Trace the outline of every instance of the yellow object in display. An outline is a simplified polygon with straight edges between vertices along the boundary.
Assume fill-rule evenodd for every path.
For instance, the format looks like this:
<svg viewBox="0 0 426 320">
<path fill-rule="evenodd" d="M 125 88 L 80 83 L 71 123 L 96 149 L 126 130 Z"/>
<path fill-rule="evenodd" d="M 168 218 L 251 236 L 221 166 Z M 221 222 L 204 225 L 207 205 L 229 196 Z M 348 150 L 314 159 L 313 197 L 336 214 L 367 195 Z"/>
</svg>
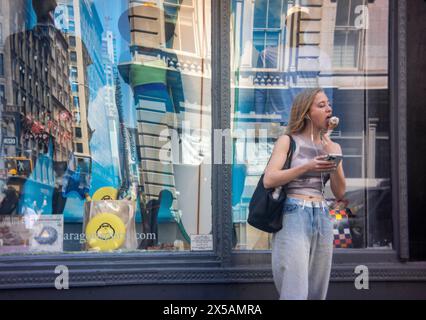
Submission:
<svg viewBox="0 0 426 320">
<path fill-rule="evenodd" d="M 91 200 L 93 201 L 106 200 L 117 200 L 118 190 L 112 187 L 101 187 L 103 188 L 99 188 L 93 195 Z"/>
<path fill-rule="evenodd" d="M 111 213 L 100 213 L 91 219 L 88 223 L 86 229 L 86 239 L 88 244 L 91 249 L 102 251 L 108 251 L 117 249 L 121 247 L 124 242 L 126 235 L 126 229 L 125 225 L 121 219 L 117 216 Z"/>
</svg>

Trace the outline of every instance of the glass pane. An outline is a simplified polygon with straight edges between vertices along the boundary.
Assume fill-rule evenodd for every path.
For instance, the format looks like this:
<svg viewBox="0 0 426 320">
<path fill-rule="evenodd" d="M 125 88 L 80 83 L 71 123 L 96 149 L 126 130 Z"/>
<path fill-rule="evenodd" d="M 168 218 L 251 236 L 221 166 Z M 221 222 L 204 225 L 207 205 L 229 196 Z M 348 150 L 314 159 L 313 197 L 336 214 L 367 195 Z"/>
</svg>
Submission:
<svg viewBox="0 0 426 320">
<path fill-rule="evenodd" d="M 266 47 L 270 47 L 277 48 L 279 45 L 279 33 L 273 32 L 268 32 L 266 35 Z M 276 60 L 278 59 L 274 59 L 275 63 L 273 64 L 276 65 Z"/>
<path fill-rule="evenodd" d="M 360 40 L 361 32 L 358 30 L 354 30 L 342 31 L 336 30 L 334 39 L 335 39 L 333 54 L 333 63 L 335 67 L 340 68 L 357 68 L 358 64 Z"/>
<path fill-rule="evenodd" d="M 265 68 L 264 50 L 265 48 L 265 39 L 266 33 L 262 31 L 258 31 L 253 33 L 252 46 L 253 44 L 252 55 L 252 66 L 254 67 L 261 68 Z"/>
<path fill-rule="evenodd" d="M 388 73 L 388 0 L 377 0 L 368 4 L 368 28 L 358 29 L 348 26 L 349 17 L 357 17 L 358 13 L 352 12 L 360 2 L 339 0 L 333 5 L 311 6 L 319 1 L 304 1 L 306 8 L 289 5 L 282 9 L 290 15 L 302 11 L 305 19 L 299 21 L 295 14 L 294 29 L 274 33 L 267 31 L 253 30 L 257 23 L 250 18 L 259 14 L 257 4 L 249 0 L 232 2 L 231 39 L 245 39 L 231 44 L 233 59 L 231 76 L 233 148 L 232 210 L 234 226 L 234 248 L 244 250 L 271 249 L 272 235 L 260 231 L 247 224 L 248 209 L 253 193 L 270 157 L 277 138 L 288 130 L 294 97 L 306 88 L 321 87 L 331 104 L 333 113 L 341 121 L 331 134 L 331 139 L 341 145 L 343 156 L 343 168 L 346 180 L 346 191 L 342 201 L 337 203 L 329 182 L 325 184 L 324 192 L 334 224 L 335 247 L 346 248 L 392 247 L 392 222 L 391 211 L 389 104 Z M 280 6 L 281 0 L 267 2 L 269 6 Z M 322 19 L 331 15 L 337 19 Z M 259 66 L 270 70 L 258 70 Z M 350 230 L 346 237 L 344 229 Z M 301 133 L 296 131 L 292 134 L 296 136 Z M 290 23 L 286 28 L 293 28 Z"/>
<path fill-rule="evenodd" d="M 266 28 L 267 24 L 268 12 L 268 4 L 269 0 L 255 0 L 254 3 L 254 17 L 253 28 Z"/>
<path fill-rule="evenodd" d="M 178 7 L 174 6 L 166 6 L 165 4 L 164 8 L 165 30 L 165 35 L 167 48 L 173 48 L 176 24 L 178 23 Z"/>
<path fill-rule="evenodd" d="M 336 17 L 336 26 L 348 26 L 349 24 L 350 8 L 351 0 L 339 0 L 335 2 L 337 3 Z"/>
<path fill-rule="evenodd" d="M 179 20 L 180 24 L 179 34 L 181 39 L 181 50 L 183 51 L 195 53 L 196 44 L 195 43 L 196 35 L 194 34 L 195 30 L 194 26 L 193 15 L 194 13 L 192 9 L 182 9 L 180 12 L 180 16 Z"/>
<path fill-rule="evenodd" d="M 347 31 L 340 31 L 336 30 L 335 33 L 334 37 L 333 58 L 333 66 L 336 67 L 342 67 L 343 65 L 343 60 L 344 54 L 347 35 Z"/>
<path fill-rule="evenodd" d="M 2 1 L 0 5 L 3 14 L 0 50 L 1 103 L 0 212 L 0 253 L 84 251 L 212 250 L 211 169 L 211 79 L 211 49 L 210 0 L 191 0 L 144 2 L 134 0 L 54 1 Z"/>
<path fill-rule="evenodd" d="M 282 6 L 283 5 L 282 1 L 267 1 L 269 2 L 268 9 L 268 28 L 280 28 L 281 24 Z"/>
</svg>

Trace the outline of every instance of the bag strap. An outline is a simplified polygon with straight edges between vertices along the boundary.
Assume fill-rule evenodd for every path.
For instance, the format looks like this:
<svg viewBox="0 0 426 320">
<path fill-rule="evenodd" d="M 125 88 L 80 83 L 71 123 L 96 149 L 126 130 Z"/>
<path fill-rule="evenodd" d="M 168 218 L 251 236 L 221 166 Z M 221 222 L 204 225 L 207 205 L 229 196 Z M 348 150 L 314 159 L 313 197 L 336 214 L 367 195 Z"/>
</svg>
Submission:
<svg viewBox="0 0 426 320">
<path fill-rule="evenodd" d="M 296 144 L 292 136 L 290 135 L 288 135 L 290 139 L 290 146 L 288 151 L 287 156 L 285 163 L 283 167 L 283 169 L 287 169 L 291 167 L 291 163 L 292 157 L 296 148 Z"/>
</svg>

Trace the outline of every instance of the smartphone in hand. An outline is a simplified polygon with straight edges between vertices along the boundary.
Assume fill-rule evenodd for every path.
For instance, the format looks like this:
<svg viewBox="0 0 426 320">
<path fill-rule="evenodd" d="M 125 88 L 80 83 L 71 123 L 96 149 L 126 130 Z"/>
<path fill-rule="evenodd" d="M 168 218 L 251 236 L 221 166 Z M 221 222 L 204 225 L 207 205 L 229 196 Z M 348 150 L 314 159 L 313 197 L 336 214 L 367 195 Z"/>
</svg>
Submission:
<svg viewBox="0 0 426 320">
<path fill-rule="evenodd" d="M 341 154 L 329 154 L 325 156 L 324 155 L 324 160 L 327 161 L 332 161 L 336 163 L 336 168 L 339 165 L 343 158 L 343 155 Z"/>
</svg>

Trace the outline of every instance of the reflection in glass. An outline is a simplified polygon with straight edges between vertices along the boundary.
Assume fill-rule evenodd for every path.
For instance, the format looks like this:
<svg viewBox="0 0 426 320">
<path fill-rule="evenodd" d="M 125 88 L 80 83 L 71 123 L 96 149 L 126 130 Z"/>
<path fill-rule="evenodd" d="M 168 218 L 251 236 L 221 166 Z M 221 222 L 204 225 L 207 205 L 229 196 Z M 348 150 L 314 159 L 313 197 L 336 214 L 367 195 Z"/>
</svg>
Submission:
<svg viewBox="0 0 426 320">
<path fill-rule="evenodd" d="M 248 205 L 259 178 L 265 167 L 277 137 L 285 132 L 293 98 L 304 88 L 321 86 L 332 103 L 334 114 L 340 118 L 340 125 L 333 133 L 332 139 L 342 146 L 344 157 L 344 169 L 347 180 L 347 192 L 344 200 L 334 212 L 348 214 L 350 219 L 345 222 L 351 234 L 351 242 L 344 245 L 340 238 L 341 224 L 336 223 L 335 247 L 373 247 L 392 248 L 392 234 L 390 170 L 388 66 L 388 1 L 341 0 L 307 1 L 256 0 L 252 1 L 232 1 L 231 40 L 231 78 L 234 161 L 232 175 L 232 199 L 234 230 L 234 245 L 236 249 L 270 249 L 270 235 L 260 232 L 247 224 Z M 332 204 L 331 191 L 326 189 L 326 194 Z"/>
<path fill-rule="evenodd" d="M 1 12 L 5 13 L 0 30 L 1 147 L 0 170 L 0 252 L 41 251 L 76 251 L 86 248 L 82 223 L 97 201 L 110 201 L 111 206 L 127 200 L 134 203 L 136 212 L 126 223 L 136 223 L 135 245 L 123 246 L 120 250 L 187 250 L 191 248 L 190 234 L 211 234 L 210 137 L 211 122 L 210 81 L 210 1 L 186 0 L 147 2 L 142 1 L 58 0 L 1 2 Z M 32 246 L 36 230 L 46 230 L 53 227 L 60 236 L 51 244 Z M 16 239 L 5 248 L 3 238 L 16 234 Z"/>
</svg>

